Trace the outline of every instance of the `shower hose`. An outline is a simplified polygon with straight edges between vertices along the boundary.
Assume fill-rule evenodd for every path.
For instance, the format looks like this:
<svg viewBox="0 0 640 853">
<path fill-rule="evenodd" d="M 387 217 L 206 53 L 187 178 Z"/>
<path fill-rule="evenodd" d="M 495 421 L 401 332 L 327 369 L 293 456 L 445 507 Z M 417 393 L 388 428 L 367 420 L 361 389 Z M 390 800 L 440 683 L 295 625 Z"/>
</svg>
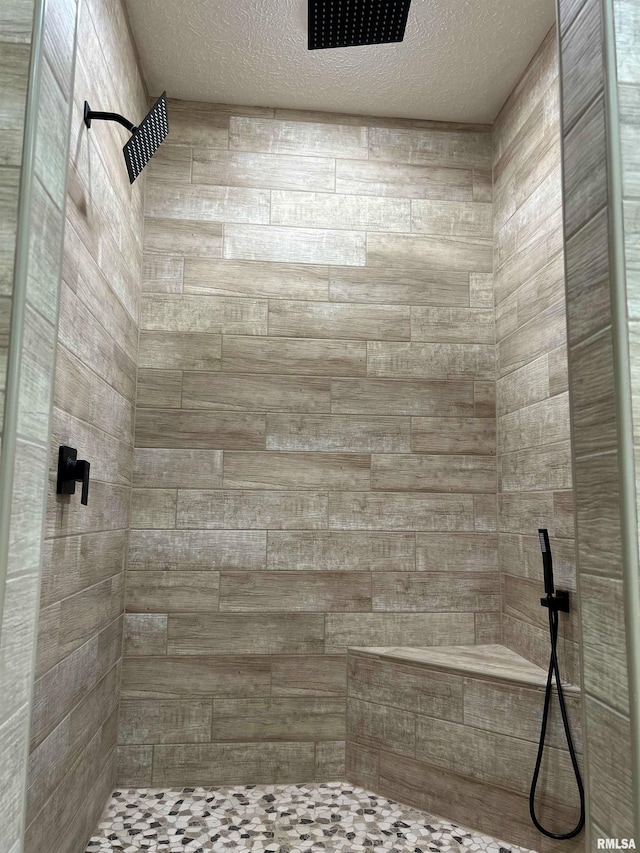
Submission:
<svg viewBox="0 0 640 853">
<path fill-rule="evenodd" d="M 530 814 L 534 825 L 541 833 L 550 838 L 560 840 L 567 840 L 575 837 L 582 831 L 585 820 L 585 799 L 583 783 L 571 734 L 557 657 L 558 619 L 558 611 L 550 606 L 549 611 L 549 624 L 551 643 L 551 651 L 539 744 L 536 762 L 530 791 L 529 802 Z M 543 827 L 537 818 L 535 810 L 535 795 L 543 756 L 548 719 L 553 688 L 553 682 L 554 676 L 566 739 L 579 794 L 580 802 L 580 816 L 577 824 L 571 831 L 564 833 L 554 833 Z"/>
</svg>

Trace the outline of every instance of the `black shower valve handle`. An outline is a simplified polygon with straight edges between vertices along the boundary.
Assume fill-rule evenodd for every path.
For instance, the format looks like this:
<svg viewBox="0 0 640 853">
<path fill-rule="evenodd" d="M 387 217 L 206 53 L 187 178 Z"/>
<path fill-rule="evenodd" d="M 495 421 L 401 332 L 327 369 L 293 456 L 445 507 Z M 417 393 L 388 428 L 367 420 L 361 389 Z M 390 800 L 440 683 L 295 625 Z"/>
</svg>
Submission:
<svg viewBox="0 0 640 853">
<path fill-rule="evenodd" d="M 57 489 L 57 494 L 75 494 L 76 482 L 82 483 L 81 504 L 88 505 L 88 500 L 90 469 L 90 463 L 86 460 L 77 460 L 77 449 L 62 445 L 59 450 Z"/>
<path fill-rule="evenodd" d="M 89 480 L 90 470 L 90 464 L 87 460 L 76 461 L 75 470 L 76 481 L 83 483 L 82 484 L 81 497 L 81 504 L 88 505 Z"/>
</svg>

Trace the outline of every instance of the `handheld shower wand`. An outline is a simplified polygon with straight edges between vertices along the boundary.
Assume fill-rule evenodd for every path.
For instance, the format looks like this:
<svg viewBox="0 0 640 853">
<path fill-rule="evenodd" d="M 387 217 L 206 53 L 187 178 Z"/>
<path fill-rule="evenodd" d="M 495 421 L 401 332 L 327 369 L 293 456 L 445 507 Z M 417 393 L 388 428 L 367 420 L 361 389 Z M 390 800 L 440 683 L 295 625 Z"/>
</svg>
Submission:
<svg viewBox="0 0 640 853">
<path fill-rule="evenodd" d="M 549 539 L 548 533 L 548 529 L 539 529 L 538 532 L 543 561 L 544 585 L 546 595 L 553 595 L 555 591 L 553 573 L 553 565 Z"/>
<path fill-rule="evenodd" d="M 530 816 L 536 828 L 545 836 L 559 840 L 567 840 L 575 837 L 583 830 L 585 819 L 585 800 L 584 789 L 570 728 L 557 657 L 558 619 L 558 611 L 569 612 L 569 593 L 562 590 L 555 591 L 551 550 L 547 529 L 538 529 L 543 562 L 545 597 L 541 598 L 541 605 L 548 608 L 551 646 L 551 651 L 538 751 L 529 797 Z M 544 749 L 554 676 L 566 740 L 579 794 L 580 806 L 580 814 L 578 822 L 574 828 L 566 833 L 555 833 L 543 827 L 536 816 L 535 807 L 535 797 Z"/>
</svg>

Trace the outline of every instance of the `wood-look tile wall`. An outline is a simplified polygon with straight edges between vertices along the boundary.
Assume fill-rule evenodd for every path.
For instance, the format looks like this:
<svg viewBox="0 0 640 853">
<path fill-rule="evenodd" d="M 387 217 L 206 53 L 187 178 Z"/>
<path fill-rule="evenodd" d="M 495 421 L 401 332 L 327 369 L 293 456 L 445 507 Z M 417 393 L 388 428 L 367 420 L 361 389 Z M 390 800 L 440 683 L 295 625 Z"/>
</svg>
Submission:
<svg viewBox="0 0 640 853">
<path fill-rule="evenodd" d="M 336 777 L 343 773 L 347 646 L 449 644 L 500 641 L 497 551 L 490 133 L 359 119 L 171 102 L 171 135 L 150 166 L 145 209 L 145 241 L 132 517 L 127 585 L 119 782 L 139 785 L 285 781 Z"/>
<path fill-rule="evenodd" d="M 567 260 L 569 367 L 573 417 L 575 490 L 584 677 L 585 713 L 591 850 L 600 838 L 640 838 L 637 759 L 640 746 L 634 700 L 630 698 L 630 650 L 640 646 L 637 612 L 628 603 L 638 601 L 637 552 L 632 559 L 623 544 L 628 516 L 638 509 L 626 506 L 628 492 L 621 485 L 622 472 L 633 472 L 634 460 L 627 449 L 636 443 L 638 368 L 635 337 L 637 291 L 638 103 L 640 84 L 637 3 L 590 0 L 580 4 L 560 1 L 564 159 L 565 233 Z M 618 390 L 625 387 L 633 402 L 633 413 L 626 412 Z M 625 338 L 630 349 L 630 363 L 624 364 L 618 343 Z M 612 156 L 622 160 L 622 176 L 610 168 Z M 620 325 L 615 319 L 621 314 L 629 319 Z M 606 55 L 614 43 L 617 63 L 613 54 Z M 619 116 L 612 108 L 617 101 Z"/>
<path fill-rule="evenodd" d="M 65 150 L 68 179 L 52 433 L 38 643 L 32 721 L 25 853 L 80 853 L 94 828 L 115 779 L 117 711 L 121 670 L 124 594 L 124 567 L 133 465 L 133 429 L 142 256 L 143 179 L 130 187 L 120 150 L 128 134 L 118 125 L 97 122 L 88 132 L 82 121 L 84 99 L 96 108 L 143 116 L 147 102 L 121 0 L 88 0 L 79 7 L 71 143 Z M 71 445 L 92 464 L 88 507 L 80 506 L 80 494 L 62 499 L 54 494 L 58 445 Z M 68 2 L 59 12 L 59 45 L 76 36 L 76 19 Z"/>
<path fill-rule="evenodd" d="M 18 202 L 26 105 L 29 75 L 34 10 L 35 4 L 8 1 L 0 11 L 0 79 L 2 86 L 0 117 L 0 280 L 0 452 L 3 432 L 6 380 L 14 278 L 14 262 L 17 238 Z M 20 642 L 15 641 L 20 619 L 10 620 L 8 607 L 0 608 L 0 833 L 7 851 L 18 850 L 22 829 L 22 814 L 26 769 L 24 759 L 29 723 L 29 647 L 24 654 Z M 25 624 L 25 639 L 32 639 L 35 632 L 35 619 L 37 611 L 33 581 L 28 578 L 6 577 L 5 563 L 8 544 L 0 541 L 0 592 L 14 608 L 22 600 L 21 616 Z M 10 673 L 26 671 L 15 679 L 17 685 L 10 690 Z M 7 463 L 0 453 L 0 466 Z"/>
<path fill-rule="evenodd" d="M 0 114 L 0 217 L 3 225 L 0 234 L 0 441 L 2 437 L 7 360 L 12 300 L 17 229 L 19 185 L 21 172 L 23 139 L 28 84 L 34 9 L 34 3 L 9 0 L 0 13 L 0 79 L 2 86 L 2 110 Z"/>
<path fill-rule="evenodd" d="M 545 526 L 550 532 L 557 585 L 576 593 L 570 427 L 567 373 L 565 276 L 563 244 L 559 88 L 556 32 L 552 29 L 498 117 L 494 131 L 494 204 L 498 467 L 499 489 L 498 511 L 503 633 L 504 644 L 545 668 L 548 664 L 549 642 L 546 614 L 538 600 L 543 592 L 541 560 L 537 529 Z M 561 614 L 561 664 L 566 680 L 580 684 L 577 605 L 569 616 Z"/>
<path fill-rule="evenodd" d="M 640 363 L 638 359 L 640 319 L 638 300 L 640 293 L 640 164 L 638 144 L 640 139 L 640 13 L 638 4 L 627 0 L 615 0 L 613 11 L 622 174 L 622 215 L 628 326 L 626 330 L 626 339 L 630 355 L 631 400 L 632 406 L 632 438 L 634 447 L 636 518 L 640 518 L 640 485 L 637 478 L 640 440 Z M 626 673 L 630 694 L 637 696 L 640 665 L 640 556 L 636 537 L 636 550 L 628 568 L 623 600 L 631 596 L 632 606 L 626 610 L 629 617 L 625 619 L 625 639 L 628 657 Z M 640 720 L 637 704 L 631 707 L 631 760 L 633 764 L 630 785 L 619 794 L 622 803 L 632 802 L 636 846 L 640 841 L 640 813 L 637 805 L 640 798 Z M 610 584 L 603 578 L 603 588 L 599 592 L 594 582 L 586 590 L 592 606 L 591 619 L 595 624 L 593 606 L 601 595 L 610 593 Z M 591 630 L 589 638 L 591 648 L 602 642 L 609 643 L 607 624 L 600 621 L 599 630 Z M 619 685 L 624 683 L 623 657 L 615 653 L 614 695 L 620 695 Z M 589 713 L 593 716 L 590 722 L 595 734 L 599 714 L 604 715 L 604 724 L 611 713 L 612 701 L 604 712 L 592 702 Z M 600 790 L 598 796 L 598 815 L 607 814 L 610 800 L 602 801 L 603 796 L 610 797 L 612 792 Z M 600 672 L 594 666 L 594 673 L 599 689 L 606 688 L 606 671 Z M 626 768 L 614 782 L 616 787 L 624 786 L 629 780 Z M 598 820 L 598 836 L 602 836 L 607 826 Z M 598 766 L 602 767 L 603 749 L 597 754 Z M 626 723 L 618 716 L 616 723 L 626 728 Z M 617 746 L 619 756 L 624 748 L 623 742 Z M 620 623 L 616 619 L 616 634 L 620 634 Z M 622 759 L 622 767 L 626 764 L 628 752 Z M 624 648 L 615 637 L 619 649 Z M 602 777 L 597 783 L 602 786 Z M 618 597 L 616 608 L 620 606 Z"/>
<path fill-rule="evenodd" d="M 75 38 L 75 0 L 53 0 L 45 4 L 8 1 L 0 9 L 0 433 L 4 427 L 1 462 L 3 531 L 0 537 L 0 646 L 0 848 L 11 853 L 22 853 L 34 652 L 36 641 L 43 524 L 49 456 L 50 415 L 56 342 L 57 296 L 60 273 L 71 96 L 71 80 Z M 5 394 L 5 369 L 10 362 L 12 381 Z"/>
</svg>

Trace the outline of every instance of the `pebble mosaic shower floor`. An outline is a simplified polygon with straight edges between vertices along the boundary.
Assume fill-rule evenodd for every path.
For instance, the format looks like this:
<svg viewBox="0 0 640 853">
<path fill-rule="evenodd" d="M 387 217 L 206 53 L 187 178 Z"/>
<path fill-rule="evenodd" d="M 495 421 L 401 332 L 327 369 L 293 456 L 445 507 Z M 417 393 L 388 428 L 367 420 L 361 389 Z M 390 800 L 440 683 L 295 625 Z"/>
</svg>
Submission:
<svg viewBox="0 0 640 853">
<path fill-rule="evenodd" d="M 249 786 L 226 788 L 185 788 L 180 790 L 136 789 L 115 792 L 93 837 L 86 848 L 86 853 L 141 853 L 217 853 L 222 850 L 240 853 L 351 853 L 376 850 L 393 853 L 528 853 L 523 848 L 506 844 L 344 783 L 337 782 L 317 785 Z"/>
</svg>

